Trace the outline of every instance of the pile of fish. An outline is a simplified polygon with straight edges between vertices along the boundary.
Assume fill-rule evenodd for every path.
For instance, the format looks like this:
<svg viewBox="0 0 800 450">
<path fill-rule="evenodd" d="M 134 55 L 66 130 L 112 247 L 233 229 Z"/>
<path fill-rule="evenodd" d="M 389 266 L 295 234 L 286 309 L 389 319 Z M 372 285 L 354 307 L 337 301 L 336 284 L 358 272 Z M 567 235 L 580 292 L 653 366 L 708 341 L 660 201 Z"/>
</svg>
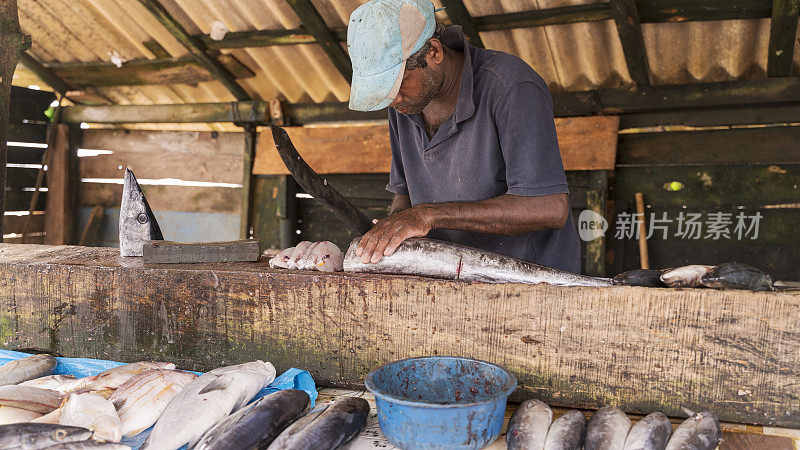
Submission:
<svg viewBox="0 0 800 450">
<path fill-rule="evenodd" d="M 365 427 L 369 406 L 364 399 L 347 397 L 309 413 L 311 402 L 306 391 L 292 389 L 278 391 L 249 404 L 259 391 L 274 380 L 276 372 L 271 363 L 259 361 L 217 368 L 201 375 L 175 369 L 175 364 L 162 362 L 137 362 L 113 368 L 94 376 L 79 378 L 62 375 L 48 375 L 56 367 L 56 359 L 49 355 L 35 355 L 10 362 L 0 367 L 0 448 L 35 449 L 131 449 L 119 441 L 152 429 L 140 449 L 169 450 L 184 447 L 202 449 L 242 449 L 261 448 L 278 449 L 337 448 L 348 443 Z"/>
<path fill-rule="evenodd" d="M 336 245 L 329 241 L 312 242 L 308 241 L 302 241 L 294 247 L 287 248 L 268 261 L 271 268 L 284 268 L 296 270 L 318 270 L 324 272 L 342 271 L 343 267 L 343 255 L 340 249 Z"/>
<path fill-rule="evenodd" d="M 647 269 L 638 269 L 622 273 L 614 277 L 613 281 L 615 285 L 629 285 L 633 286 L 690 288 L 703 287 L 718 289 L 738 289 L 754 291 L 769 291 L 774 290 L 772 278 L 762 271 L 747 264 L 735 263 L 724 263 L 717 266 L 699 265 L 690 265 L 672 269 L 657 270 Z"/>
<path fill-rule="evenodd" d="M 721 429 L 718 419 L 710 412 L 694 413 L 673 431 L 672 424 L 664 414 L 656 412 L 644 417 L 631 427 L 631 421 L 618 407 L 606 406 L 598 410 L 587 423 L 583 414 L 576 410 L 571 410 L 554 421 L 552 410 L 543 402 L 536 400 L 529 400 L 522 403 L 513 415 L 509 423 L 506 438 L 508 450 L 580 450 L 653 450 L 714 450 L 721 441 Z"/>
</svg>

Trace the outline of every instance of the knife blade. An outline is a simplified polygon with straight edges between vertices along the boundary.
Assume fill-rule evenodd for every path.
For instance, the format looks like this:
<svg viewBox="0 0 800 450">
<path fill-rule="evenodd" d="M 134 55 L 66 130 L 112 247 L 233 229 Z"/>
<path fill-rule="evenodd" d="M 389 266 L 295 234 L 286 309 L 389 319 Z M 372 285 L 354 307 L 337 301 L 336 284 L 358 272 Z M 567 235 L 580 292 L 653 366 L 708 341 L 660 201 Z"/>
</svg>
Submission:
<svg viewBox="0 0 800 450">
<path fill-rule="evenodd" d="M 373 224 L 368 218 L 343 196 L 331 186 L 306 163 L 297 151 L 286 131 L 282 127 L 271 126 L 274 143 L 283 162 L 296 181 L 305 191 L 333 213 L 337 217 L 362 235 L 371 229 Z"/>
</svg>

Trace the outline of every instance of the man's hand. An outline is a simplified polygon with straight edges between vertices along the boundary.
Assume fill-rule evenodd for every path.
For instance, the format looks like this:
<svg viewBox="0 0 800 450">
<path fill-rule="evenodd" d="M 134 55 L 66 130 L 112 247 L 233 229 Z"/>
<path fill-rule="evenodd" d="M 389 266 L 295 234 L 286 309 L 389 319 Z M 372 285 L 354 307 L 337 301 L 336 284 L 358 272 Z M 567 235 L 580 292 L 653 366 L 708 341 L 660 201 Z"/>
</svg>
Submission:
<svg viewBox="0 0 800 450">
<path fill-rule="evenodd" d="M 385 219 L 378 221 L 372 229 L 363 236 L 356 250 L 356 255 L 360 256 L 362 263 L 378 263 L 383 256 L 391 255 L 404 240 L 413 237 L 424 237 L 431 230 L 430 205 L 419 205 L 395 213 Z"/>
</svg>

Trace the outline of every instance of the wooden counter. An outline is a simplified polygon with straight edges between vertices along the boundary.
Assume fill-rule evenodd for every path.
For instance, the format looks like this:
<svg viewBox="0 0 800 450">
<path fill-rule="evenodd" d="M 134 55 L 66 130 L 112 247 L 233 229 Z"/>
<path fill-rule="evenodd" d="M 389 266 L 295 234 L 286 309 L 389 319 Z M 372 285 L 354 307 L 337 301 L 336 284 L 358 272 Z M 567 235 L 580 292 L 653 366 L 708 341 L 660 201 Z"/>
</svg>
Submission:
<svg viewBox="0 0 800 450">
<path fill-rule="evenodd" d="M 183 368 L 200 370 L 253 359 L 271 360 L 280 371 L 292 366 L 309 370 L 320 385 L 359 387 L 371 368 L 388 361 L 419 355 L 459 355 L 500 363 L 518 376 L 520 388 L 514 398 L 536 397 L 554 406 L 594 408 L 611 403 L 633 414 L 659 410 L 671 416 L 685 416 L 680 409 L 713 410 L 721 420 L 800 428 L 800 291 L 757 293 L 703 289 L 601 288 L 569 288 L 548 286 L 475 284 L 411 277 L 270 270 L 265 263 L 143 265 L 138 258 L 119 258 L 117 249 L 0 244 L 0 342 L 4 348 L 43 347 L 67 355 L 129 361 L 147 359 L 171 360 Z"/>
</svg>

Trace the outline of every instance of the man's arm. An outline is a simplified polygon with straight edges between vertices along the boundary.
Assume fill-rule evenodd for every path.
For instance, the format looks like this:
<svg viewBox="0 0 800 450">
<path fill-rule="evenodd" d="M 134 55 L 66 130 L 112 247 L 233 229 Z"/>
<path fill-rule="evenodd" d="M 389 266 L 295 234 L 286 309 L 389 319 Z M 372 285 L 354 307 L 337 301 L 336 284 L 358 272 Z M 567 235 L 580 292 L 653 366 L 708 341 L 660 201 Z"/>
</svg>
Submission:
<svg viewBox="0 0 800 450">
<path fill-rule="evenodd" d="M 404 206 L 409 196 L 395 196 L 392 205 L 392 215 L 378 222 L 361 240 L 356 252 L 364 263 L 377 263 L 383 256 L 392 254 L 403 241 L 412 237 L 424 237 L 432 228 L 443 228 L 491 234 L 512 235 L 547 229 L 557 229 L 564 226 L 569 214 L 569 203 L 567 194 L 557 194 L 531 197 L 508 194 L 486 200 L 471 202 L 458 202 L 435 204 L 423 204 L 395 209 L 395 205 Z"/>
</svg>

